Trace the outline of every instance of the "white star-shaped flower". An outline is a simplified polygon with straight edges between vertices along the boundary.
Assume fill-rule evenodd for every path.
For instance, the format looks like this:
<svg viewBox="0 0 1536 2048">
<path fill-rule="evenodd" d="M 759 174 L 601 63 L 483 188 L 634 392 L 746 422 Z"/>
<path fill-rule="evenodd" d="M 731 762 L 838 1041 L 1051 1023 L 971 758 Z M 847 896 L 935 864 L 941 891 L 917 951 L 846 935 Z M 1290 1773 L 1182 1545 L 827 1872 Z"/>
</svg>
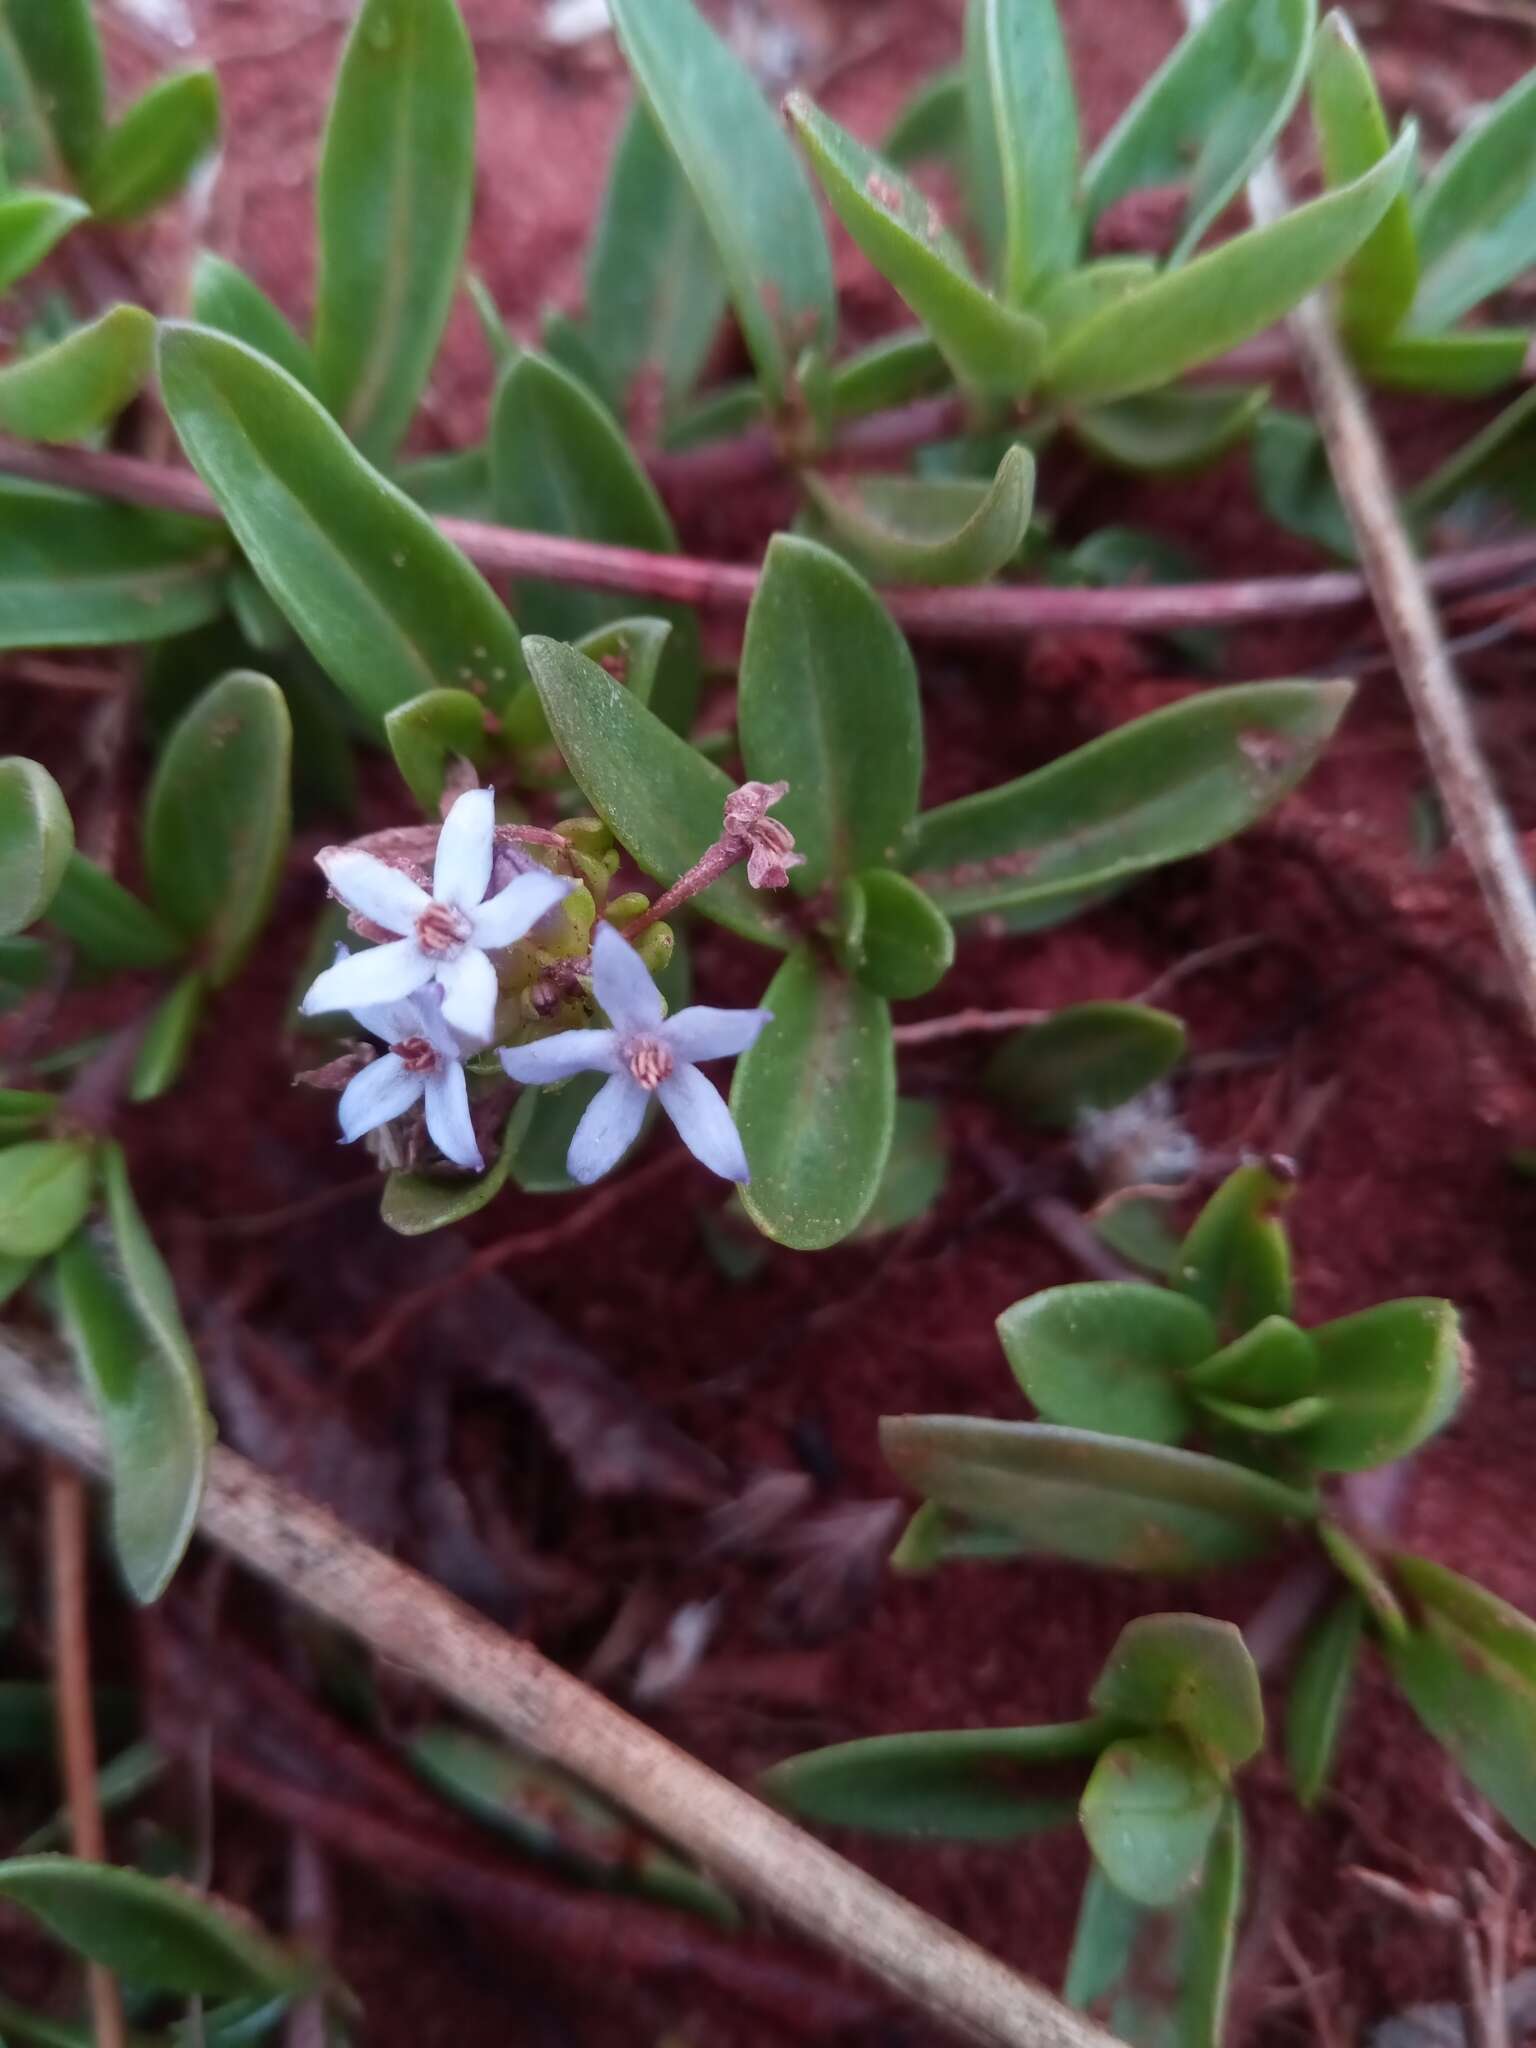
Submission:
<svg viewBox="0 0 1536 2048">
<path fill-rule="evenodd" d="M 567 1031 L 499 1054 L 506 1071 L 516 1081 L 541 1084 L 560 1081 L 587 1070 L 610 1075 L 578 1123 L 567 1156 L 567 1171 L 577 1183 L 591 1184 L 617 1164 L 636 1136 L 653 1093 L 692 1153 L 716 1174 L 741 1183 L 750 1179 L 748 1164 L 731 1112 L 713 1084 L 698 1071 L 697 1061 L 738 1055 L 748 1049 L 771 1018 L 771 1012 L 693 1006 L 665 1019 L 663 1001 L 638 953 L 610 925 L 598 925 L 592 951 L 592 988 L 612 1028 Z"/>
<path fill-rule="evenodd" d="M 442 1015 L 451 1028 L 482 1043 L 492 1036 L 499 983 L 488 953 L 513 945 L 579 884 L 539 868 L 519 875 L 495 896 L 483 901 L 494 859 L 494 797 L 488 788 L 466 791 L 451 808 L 439 834 L 431 896 L 399 869 L 355 848 L 328 848 L 317 857 L 333 893 L 353 911 L 402 937 L 346 958 L 321 974 L 306 994 L 301 1008 L 312 1014 L 399 1002 L 434 980 L 442 989 Z"/>
<path fill-rule="evenodd" d="M 360 1025 L 391 1048 L 355 1074 L 340 1097 L 337 1111 L 345 1143 L 400 1117 L 422 1100 L 429 1135 L 447 1160 L 475 1172 L 484 1168 L 470 1114 L 463 1060 L 467 1053 L 444 1020 L 441 994 L 430 986 L 396 1003 L 357 1006 L 352 1012 Z M 338 966 L 365 956 L 349 955 Z"/>
</svg>

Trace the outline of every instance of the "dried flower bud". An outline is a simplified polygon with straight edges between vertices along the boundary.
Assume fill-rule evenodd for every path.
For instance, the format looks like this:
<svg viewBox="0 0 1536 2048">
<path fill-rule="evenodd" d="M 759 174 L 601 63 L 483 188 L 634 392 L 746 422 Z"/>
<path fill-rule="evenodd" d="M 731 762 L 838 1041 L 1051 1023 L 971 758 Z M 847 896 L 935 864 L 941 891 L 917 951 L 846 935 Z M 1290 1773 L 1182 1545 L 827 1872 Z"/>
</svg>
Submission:
<svg viewBox="0 0 1536 2048">
<path fill-rule="evenodd" d="M 804 863 L 805 856 L 794 851 L 794 836 L 784 824 L 765 815 L 787 792 L 789 785 L 785 780 L 770 784 L 754 781 L 743 784 L 724 801 L 724 823 L 726 831 L 745 841 L 749 850 L 747 868 L 749 883 L 756 888 L 775 889 L 787 886 L 789 870 Z"/>
</svg>

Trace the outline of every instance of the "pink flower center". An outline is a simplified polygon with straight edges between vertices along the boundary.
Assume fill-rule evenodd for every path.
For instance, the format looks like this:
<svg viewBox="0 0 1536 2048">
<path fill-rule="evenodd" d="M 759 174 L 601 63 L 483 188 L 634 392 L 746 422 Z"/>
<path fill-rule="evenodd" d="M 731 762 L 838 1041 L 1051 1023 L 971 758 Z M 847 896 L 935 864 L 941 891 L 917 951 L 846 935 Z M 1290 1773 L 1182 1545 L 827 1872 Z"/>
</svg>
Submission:
<svg viewBox="0 0 1536 2048">
<path fill-rule="evenodd" d="M 625 1058 L 631 1074 L 644 1090 L 653 1091 L 672 1074 L 674 1066 L 673 1054 L 660 1038 L 643 1037 L 631 1041 L 625 1049 Z"/>
<path fill-rule="evenodd" d="M 423 952 L 442 957 L 449 957 L 459 952 L 472 933 L 469 918 L 453 906 L 433 900 L 417 919 L 415 929 L 416 940 Z"/>
<path fill-rule="evenodd" d="M 434 1072 L 438 1064 L 438 1053 L 427 1040 L 419 1036 L 405 1039 L 389 1049 L 402 1060 L 408 1072 L 422 1075 Z"/>
</svg>

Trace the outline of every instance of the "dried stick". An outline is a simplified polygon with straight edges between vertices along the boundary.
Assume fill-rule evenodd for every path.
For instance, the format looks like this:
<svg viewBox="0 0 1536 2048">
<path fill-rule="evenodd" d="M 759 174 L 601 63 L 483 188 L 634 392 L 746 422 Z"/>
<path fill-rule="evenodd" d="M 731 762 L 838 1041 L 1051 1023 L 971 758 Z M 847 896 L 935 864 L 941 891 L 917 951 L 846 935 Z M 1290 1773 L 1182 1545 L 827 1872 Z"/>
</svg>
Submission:
<svg viewBox="0 0 1536 2048">
<path fill-rule="evenodd" d="M 904 631 L 954 640 L 988 640 L 1034 629 L 1116 628 L 1152 633 L 1189 625 L 1228 626 L 1281 617 L 1331 614 L 1358 606 L 1370 596 L 1365 578 L 1353 571 L 1328 571 L 1310 575 L 1103 589 L 997 585 L 956 588 L 892 588 L 881 595 Z M 480 569 L 744 613 L 757 586 L 757 568 L 563 538 L 458 519 L 441 519 L 437 525 Z M 122 502 L 213 518 L 219 514 L 212 496 L 191 472 L 109 452 L 21 443 L 0 437 L 0 472 Z M 1479 590 L 1536 577 L 1536 534 L 1506 543 L 1450 553 L 1427 566 L 1424 580 L 1446 593 Z"/>
<path fill-rule="evenodd" d="M 1108 2048 L 1110 2038 L 1091 2022 L 900 1898 L 470 1608 L 353 1535 L 339 1521 L 225 1449 L 214 1449 L 198 1527 L 209 1541 L 525 1748 L 572 1773 L 687 1850 L 729 1885 L 770 1908 L 813 1940 L 855 1962 L 963 2037 L 998 2048 Z M 25 1437 L 96 1473 L 106 1469 L 104 1442 L 85 1403 L 45 1376 L 29 1353 L 0 1340 L 0 1418 Z"/>
<path fill-rule="evenodd" d="M 97 1757 L 92 1705 L 89 1627 L 87 1608 L 88 1496 L 82 1477 L 52 1455 L 45 1462 L 46 1519 L 51 1581 L 51 1610 L 57 1731 L 72 1846 L 75 1856 L 101 1864 L 107 1861 L 105 1830 L 97 1788 Z M 118 1985 L 110 1970 L 94 1962 L 86 1966 L 95 2048 L 126 2048 L 125 2020 Z"/>
<path fill-rule="evenodd" d="M 1536 1035 L 1536 902 L 1514 833 L 1485 761 L 1429 594 L 1428 583 L 1400 514 L 1394 483 L 1366 398 L 1345 353 L 1326 300 L 1315 293 L 1293 311 L 1288 323 L 1338 490 L 1349 518 L 1370 592 L 1397 667 L 1445 813 L 1478 881 L 1528 1026 Z M 1290 197 L 1278 161 L 1271 156 L 1248 180 L 1249 207 L 1257 225 L 1273 224 L 1290 210 Z M 1184 0 L 1192 24 L 1205 20 L 1215 0 Z"/>
</svg>

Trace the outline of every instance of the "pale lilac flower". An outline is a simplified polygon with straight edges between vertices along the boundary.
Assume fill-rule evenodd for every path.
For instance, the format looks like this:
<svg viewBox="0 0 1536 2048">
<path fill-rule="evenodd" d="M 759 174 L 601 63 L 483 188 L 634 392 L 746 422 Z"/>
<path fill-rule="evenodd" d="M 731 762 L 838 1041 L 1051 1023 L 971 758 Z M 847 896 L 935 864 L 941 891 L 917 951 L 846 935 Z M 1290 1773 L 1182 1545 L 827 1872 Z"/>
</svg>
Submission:
<svg viewBox="0 0 1536 2048">
<path fill-rule="evenodd" d="M 616 1165 L 636 1136 L 653 1093 L 694 1155 L 715 1173 L 740 1183 L 749 1180 L 748 1162 L 728 1107 L 712 1083 L 698 1071 L 697 1061 L 738 1055 L 751 1047 L 772 1013 L 693 1006 L 665 1019 L 662 999 L 637 952 L 608 924 L 596 928 L 592 951 L 592 988 L 612 1028 L 565 1031 L 522 1047 L 503 1049 L 499 1055 L 510 1077 L 524 1083 L 552 1083 L 588 1070 L 610 1075 L 578 1123 L 565 1163 L 572 1178 L 583 1185 L 595 1181 Z"/>
<path fill-rule="evenodd" d="M 456 1033 L 445 1022 L 440 991 L 429 986 L 396 1003 L 354 1006 L 353 1013 L 360 1025 L 391 1048 L 357 1072 L 341 1095 L 337 1110 L 345 1143 L 403 1115 L 421 1100 L 429 1135 L 447 1160 L 478 1172 L 484 1167 L 470 1115 L 464 1060 L 466 1053 Z M 345 955 L 338 968 L 365 955 Z"/>
<path fill-rule="evenodd" d="M 442 1017 L 457 1031 L 482 1042 L 491 1038 L 499 983 L 488 953 L 513 945 L 578 884 L 539 868 L 519 875 L 491 899 L 482 901 L 491 877 L 494 852 L 494 800 L 491 790 L 476 788 L 459 797 L 441 826 L 431 896 L 399 869 L 355 848 L 328 848 L 317 857 L 333 893 L 362 917 L 402 937 L 346 958 L 321 974 L 302 1001 L 306 1015 L 398 1002 L 434 980 L 442 990 Z"/>
</svg>

